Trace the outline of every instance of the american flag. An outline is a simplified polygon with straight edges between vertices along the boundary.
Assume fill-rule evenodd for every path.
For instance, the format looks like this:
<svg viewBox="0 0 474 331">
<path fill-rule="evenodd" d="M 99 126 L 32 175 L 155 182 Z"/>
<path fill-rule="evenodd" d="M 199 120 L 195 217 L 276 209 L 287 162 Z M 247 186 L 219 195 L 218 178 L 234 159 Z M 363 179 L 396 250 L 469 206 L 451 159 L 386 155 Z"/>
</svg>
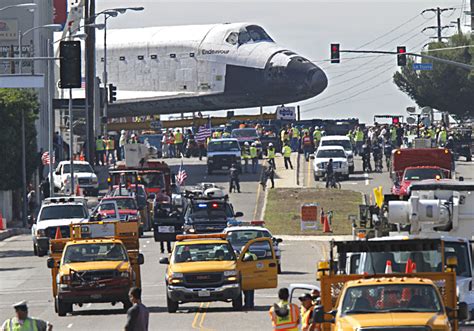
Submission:
<svg viewBox="0 0 474 331">
<path fill-rule="evenodd" d="M 50 163 L 50 159 L 49 152 L 47 151 L 43 153 L 41 157 L 42 163 L 44 165 L 49 165 Z M 53 164 L 55 163 L 55 159 L 53 155 Z"/>
<path fill-rule="evenodd" d="M 210 126 L 205 125 L 201 125 L 203 126 L 200 126 L 196 135 L 196 141 L 199 142 L 205 142 L 207 138 L 211 136 L 212 132 Z"/>
<path fill-rule="evenodd" d="M 183 168 L 183 161 L 181 161 L 181 164 L 179 170 L 176 175 L 176 180 L 179 186 L 182 186 L 187 178 L 188 177 L 186 172 Z"/>
</svg>

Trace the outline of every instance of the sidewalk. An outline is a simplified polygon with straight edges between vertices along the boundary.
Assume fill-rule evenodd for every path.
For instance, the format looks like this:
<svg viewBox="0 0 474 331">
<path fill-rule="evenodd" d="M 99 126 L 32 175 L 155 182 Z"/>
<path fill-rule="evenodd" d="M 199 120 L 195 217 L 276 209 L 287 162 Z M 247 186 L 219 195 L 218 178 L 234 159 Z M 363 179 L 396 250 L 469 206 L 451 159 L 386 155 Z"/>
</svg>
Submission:
<svg viewBox="0 0 474 331">
<path fill-rule="evenodd" d="M 293 166 L 293 170 L 289 169 L 285 169 L 284 162 L 284 158 L 278 155 L 275 159 L 276 168 L 275 175 L 275 188 L 295 188 L 299 187 L 297 184 L 297 174 L 296 170 L 297 166 L 297 161 L 298 153 L 294 152 L 291 155 L 291 162 Z"/>
<path fill-rule="evenodd" d="M 24 234 L 28 234 L 31 233 L 31 229 L 25 228 L 18 228 L 14 227 L 16 228 L 9 228 L 5 230 L 0 230 L 0 241 L 2 241 L 13 236 Z"/>
</svg>

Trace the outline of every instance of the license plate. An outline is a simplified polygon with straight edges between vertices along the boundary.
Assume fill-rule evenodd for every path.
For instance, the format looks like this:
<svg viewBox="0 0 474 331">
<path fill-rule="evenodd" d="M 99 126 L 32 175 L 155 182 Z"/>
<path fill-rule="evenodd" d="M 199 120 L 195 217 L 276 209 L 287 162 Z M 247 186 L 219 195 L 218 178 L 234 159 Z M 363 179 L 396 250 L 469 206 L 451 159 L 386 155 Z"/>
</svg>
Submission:
<svg viewBox="0 0 474 331">
<path fill-rule="evenodd" d="M 100 294 L 92 294 L 90 297 L 93 299 L 99 299 L 103 296 Z"/>
<path fill-rule="evenodd" d="M 210 295 L 210 291 L 204 290 L 200 291 L 198 293 L 199 298 L 200 297 L 209 297 Z"/>
<path fill-rule="evenodd" d="M 224 170 L 228 169 L 228 166 L 222 166 L 223 171 Z"/>
<path fill-rule="evenodd" d="M 158 228 L 158 232 L 165 233 L 174 233 L 175 231 L 174 226 L 159 226 Z"/>
</svg>

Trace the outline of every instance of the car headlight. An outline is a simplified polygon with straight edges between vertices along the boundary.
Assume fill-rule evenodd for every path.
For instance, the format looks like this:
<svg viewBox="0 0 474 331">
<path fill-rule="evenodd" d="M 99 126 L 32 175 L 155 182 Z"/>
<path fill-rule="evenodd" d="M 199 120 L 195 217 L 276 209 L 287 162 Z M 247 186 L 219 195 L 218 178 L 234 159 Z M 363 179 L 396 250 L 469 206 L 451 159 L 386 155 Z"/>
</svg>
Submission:
<svg viewBox="0 0 474 331">
<path fill-rule="evenodd" d="M 42 237 L 46 236 L 45 231 L 44 229 L 38 229 L 36 233 L 38 237 Z"/>
<path fill-rule="evenodd" d="M 96 178 L 92 178 L 91 182 L 94 184 L 98 183 L 98 179 Z"/>
<path fill-rule="evenodd" d="M 71 281 L 71 279 L 70 275 L 62 275 L 61 278 L 61 283 L 66 283 L 70 281 Z"/>
<path fill-rule="evenodd" d="M 183 282 L 183 273 L 177 273 L 173 272 L 170 277 L 169 282 L 172 284 L 178 284 Z"/>
<path fill-rule="evenodd" d="M 224 275 L 225 277 L 232 276 L 236 276 L 238 275 L 238 271 L 236 270 L 230 270 L 228 271 L 224 271 Z"/>
<path fill-rule="evenodd" d="M 191 225 L 185 225 L 184 224 L 183 229 L 185 232 L 189 232 L 194 233 L 195 231 L 194 227 Z"/>
<path fill-rule="evenodd" d="M 130 274 L 128 271 L 124 271 L 126 272 L 121 272 L 120 275 L 120 277 L 127 278 L 129 278 Z"/>
</svg>

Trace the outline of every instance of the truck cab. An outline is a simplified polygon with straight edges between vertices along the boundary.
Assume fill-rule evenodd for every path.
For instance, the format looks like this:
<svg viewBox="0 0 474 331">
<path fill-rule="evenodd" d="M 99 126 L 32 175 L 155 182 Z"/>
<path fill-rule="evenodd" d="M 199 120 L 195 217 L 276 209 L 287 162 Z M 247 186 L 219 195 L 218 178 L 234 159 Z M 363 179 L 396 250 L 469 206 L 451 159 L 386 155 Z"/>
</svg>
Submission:
<svg viewBox="0 0 474 331">
<path fill-rule="evenodd" d="M 249 241 L 242 250 L 241 255 L 236 255 L 230 243 L 226 238 L 227 234 L 204 234 L 200 235 L 183 235 L 177 236 L 177 242 L 169 258 L 161 258 L 160 263 L 168 265 L 165 278 L 168 312 L 172 313 L 176 312 L 180 304 L 191 302 L 209 302 L 216 301 L 231 302 L 234 310 L 242 310 L 242 291 L 277 287 L 277 262 L 272 243 L 270 238 L 260 238 Z"/>
<path fill-rule="evenodd" d="M 98 178 L 93 169 L 89 163 L 85 161 L 73 161 L 73 167 L 74 175 L 77 179 L 77 184 L 83 189 L 86 194 L 93 195 L 97 196 L 99 191 Z M 53 173 L 53 180 L 49 182 L 53 184 L 56 191 L 63 191 L 67 189 L 68 184 L 68 180 L 70 180 L 70 161 L 61 161 Z"/>
<path fill-rule="evenodd" d="M 55 311 L 60 317 L 72 312 L 74 303 L 81 306 L 85 303 L 100 303 L 109 302 L 113 304 L 117 302 L 122 302 L 125 310 L 131 306 L 128 297 L 128 290 L 134 286 L 141 287 L 140 265 L 144 263 L 144 256 L 139 253 L 138 226 L 136 222 L 125 223 L 117 222 L 93 222 L 85 224 L 74 224 L 70 225 L 71 238 L 51 240 L 51 255 L 46 264 L 51 269 L 52 279 L 52 286 Z"/>
<path fill-rule="evenodd" d="M 238 140 L 233 138 L 223 138 L 221 139 L 212 139 L 208 142 L 207 149 L 207 172 L 210 176 L 215 170 L 227 170 L 231 168 L 232 164 L 236 163 L 236 165 L 240 170 L 241 164 L 241 149 Z"/>
</svg>

